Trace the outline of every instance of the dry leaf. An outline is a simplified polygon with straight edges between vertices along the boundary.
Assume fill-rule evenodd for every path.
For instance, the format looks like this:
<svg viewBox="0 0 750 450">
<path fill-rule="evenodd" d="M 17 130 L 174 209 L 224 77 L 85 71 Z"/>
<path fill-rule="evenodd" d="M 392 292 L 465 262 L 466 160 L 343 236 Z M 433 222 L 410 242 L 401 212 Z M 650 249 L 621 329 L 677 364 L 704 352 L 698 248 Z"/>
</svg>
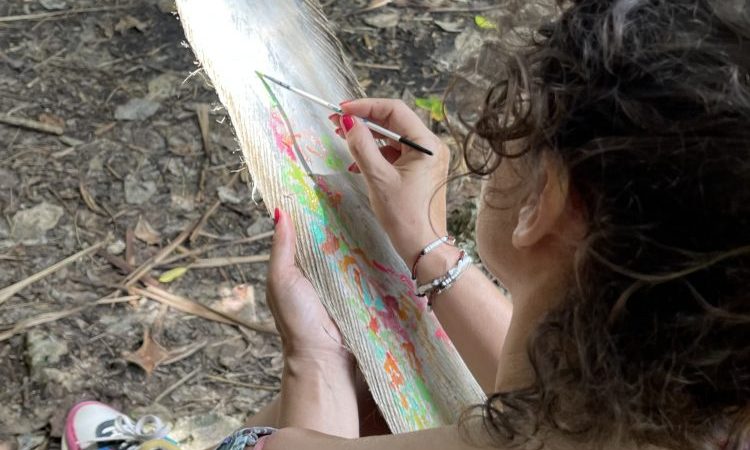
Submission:
<svg viewBox="0 0 750 450">
<path fill-rule="evenodd" d="M 241 284 L 230 289 L 224 288 L 221 292 L 221 299 L 215 304 L 214 308 L 222 312 L 242 319 L 249 322 L 258 322 L 256 310 L 255 292 L 253 285 Z"/>
<path fill-rule="evenodd" d="M 122 33 L 130 29 L 134 28 L 140 32 L 144 32 L 148 28 L 148 24 L 130 15 L 127 15 L 119 20 L 115 27 L 115 31 Z"/>
<path fill-rule="evenodd" d="M 134 233 L 135 237 L 145 243 L 150 245 L 154 245 L 160 243 L 161 239 L 160 233 L 155 230 L 141 215 L 135 228 Z"/>
<path fill-rule="evenodd" d="M 87 189 L 83 183 L 84 182 L 79 182 L 79 191 L 83 200 L 89 209 L 93 212 L 100 215 L 106 215 L 106 213 L 95 201 L 91 193 Z"/>
<path fill-rule="evenodd" d="M 166 349 L 153 339 L 150 328 L 146 327 L 144 331 L 143 343 L 137 351 L 133 352 L 126 352 L 122 355 L 124 359 L 139 366 L 150 376 L 155 368 L 159 366 L 163 362 L 170 358 L 170 354 Z"/>
<path fill-rule="evenodd" d="M 38 117 L 39 122 L 46 124 L 51 125 L 62 128 L 64 128 L 65 124 L 65 120 L 58 116 L 52 114 L 46 113 L 41 113 Z"/>
</svg>

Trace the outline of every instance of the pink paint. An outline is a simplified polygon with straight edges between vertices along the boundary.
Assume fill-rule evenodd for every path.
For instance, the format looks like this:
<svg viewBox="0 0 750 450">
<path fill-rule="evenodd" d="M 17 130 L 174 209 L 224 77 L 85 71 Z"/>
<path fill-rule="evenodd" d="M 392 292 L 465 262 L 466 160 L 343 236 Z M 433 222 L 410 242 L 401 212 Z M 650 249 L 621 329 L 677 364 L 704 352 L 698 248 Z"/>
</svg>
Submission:
<svg viewBox="0 0 750 450">
<path fill-rule="evenodd" d="M 271 122 L 270 124 L 272 132 L 277 148 L 288 156 L 292 161 L 296 161 L 295 153 L 293 148 L 294 136 L 290 136 L 287 130 L 287 128 L 279 112 L 275 111 L 271 111 Z"/>
<path fill-rule="evenodd" d="M 329 199 L 333 208 L 337 210 L 340 205 L 342 200 L 342 196 L 341 192 L 334 192 L 330 187 L 324 177 L 318 176 L 316 179 L 316 184 L 326 195 Z"/>
<path fill-rule="evenodd" d="M 435 333 L 435 337 L 440 340 L 444 342 L 449 343 L 451 342 L 448 336 L 442 327 L 438 327 Z"/>
<path fill-rule="evenodd" d="M 398 300 L 392 296 L 388 295 L 382 298 L 385 306 L 385 310 L 377 310 L 376 313 L 380 319 L 381 322 L 384 327 L 400 336 L 404 342 L 412 342 L 409 333 L 404 329 L 400 320 L 403 316 L 398 304 Z"/>
<path fill-rule="evenodd" d="M 369 329 L 375 333 L 377 334 L 378 333 L 380 328 L 377 320 L 375 317 L 371 317 L 371 319 L 369 325 Z"/>
</svg>

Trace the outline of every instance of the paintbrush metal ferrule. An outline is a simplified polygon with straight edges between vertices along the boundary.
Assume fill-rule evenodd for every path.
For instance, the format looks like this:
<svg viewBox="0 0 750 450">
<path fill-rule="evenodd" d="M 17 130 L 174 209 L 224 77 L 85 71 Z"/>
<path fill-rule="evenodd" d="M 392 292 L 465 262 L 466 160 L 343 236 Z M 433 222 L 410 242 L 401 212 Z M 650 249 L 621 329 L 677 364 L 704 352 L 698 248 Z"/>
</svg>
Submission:
<svg viewBox="0 0 750 450">
<path fill-rule="evenodd" d="M 256 71 L 257 75 L 274 83 L 290 91 L 308 99 L 339 114 L 344 114 L 341 107 L 300 89 L 294 87 L 269 75 Z M 418 151 L 431 156 L 435 153 L 401 135 L 388 129 L 363 118 L 359 118 L 369 129 L 378 133 L 388 138 L 413 148 Z"/>
</svg>

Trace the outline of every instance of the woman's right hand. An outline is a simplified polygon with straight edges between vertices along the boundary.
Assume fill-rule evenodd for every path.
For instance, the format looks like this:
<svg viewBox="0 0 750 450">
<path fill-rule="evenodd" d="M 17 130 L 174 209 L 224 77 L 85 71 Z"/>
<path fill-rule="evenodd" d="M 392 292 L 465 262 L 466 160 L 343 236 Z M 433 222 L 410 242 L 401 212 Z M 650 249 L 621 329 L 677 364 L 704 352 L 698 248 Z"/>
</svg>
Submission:
<svg viewBox="0 0 750 450">
<path fill-rule="evenodd" d="M 361 99 L 341 104 L 344 116 L 331 118 L 339 121 L 342 136 L 346 139 L 356 163 L 350 170 L 363 173 L 368 189 L 371 207 L 390 238 L 395 249 L 409 266 L 413 264 L 418 254 L 427 244 L 446 233 L 446 183 L 450 155 L 447 147 L 430 131 L 413 111 L 403 101 L 386 99 Z M 374 134 L 357 117 L 365 118 L 410 139 L 432 151 L 434 156 L 426 155 L 398 142 L 388 140 L 384 147 L 379 148 L 375 139 L 384 137 Z"/>
</svg>

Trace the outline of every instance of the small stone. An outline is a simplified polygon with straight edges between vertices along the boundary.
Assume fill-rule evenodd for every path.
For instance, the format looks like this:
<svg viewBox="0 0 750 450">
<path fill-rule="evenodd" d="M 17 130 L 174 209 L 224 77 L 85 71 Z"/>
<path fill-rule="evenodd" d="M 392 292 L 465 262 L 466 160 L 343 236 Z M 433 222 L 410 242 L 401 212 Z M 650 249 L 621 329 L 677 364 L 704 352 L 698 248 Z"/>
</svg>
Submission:
<svg viewBox="0 0 750 450">
<path fill-rule="evenodd" d="M 435 25 L 444 31 L 451 33 L 459 33 L 466 29 L 466 23 L 464 19 L 460 19 L 455 21 L 443 20 L 434 20 Z"/>
<path fill-rule="evenodd" d="M 391 28 L 397 26 L 399 22 L 400 16 L 398 12 L 394 10 L 389 10 L 384 12 L 368 16 L 363 19 L 366 24 L 376 28 Z"/>
<path fill-rule="evenodd" d="M 230 187 L 226 186 L 221 186 L 217 188 L 217 193 L 219 198 L 221 202 L 225 203 L 234 204 L 238 204 L 242 202 L 242 198 L 235 190 Z"/>
<path fill-rule="evenodd" d="M 152 116 L 157 112 L 161 105 L 158 101 L 144 98 L 136 98 L 128 101 L 126 104 L 118 106 L 115 111 L 115 119 L 120 120 L 138 121 L 147 119 Z"/>
<path fill-rule="evenodd" d="M 68 348 L 65 342 L 54 336 L 45 334 L 44 332 L 36 330 L 30 330 L 26 336 L 26 343 L 27 359 L 32 375 L 37 376 L 43 375 L 43 369 L 50 367 L 59 363 L 62 357 L 68 353 Z"/>
<path fill-rule="evenodd" d="M 5 190 L 14 188 L 18 185 L 20 181 L 18 177 L 15 172 L 5 169 L 0 168 L 0 190 Z"/>
<path fill-rule="evenodd" d="M 124 241 L 120 239 L 118 239 L 107 246 L 107 251 L 109 254 L 117 256 L 123 253 L 126 247 L 126 245 Z"/>
<path fill-rule="evenodd" d="M 48 10 L 63 10 L 67 8 L 67 2 L 64 0 L 40 0 L 41 6 Z"/>
<path fill-rule="evenodd" d="M 142 181 L 132 174 L 128 174 L 125 178 L 124 183 L 125 199 L 128 204 L 142 204 L 148 201 L 157 191 L 157 186 L 155 182 L 151 181 Z"/>
<path fill-rule="evenodd" d="M 181 82 L 181 79 L 171 74 L 162 74 L 148 81 L 148 98 L 156 101 L 165 100 L 175 95 Z"/>
<path fill-rule="evenodd" d="M 247 236 L 255 236 L 264 232 L 273 230 L 274 223 L 270 217 L 263 216 L 255 220 L 255 222 L 246 229 Z"/>
<path fill-rule="evenodd" d="M 20 243 L 27 245 L 34 245 L 46 243 L 46 232 L 54 228 L 63 215 L 64 211 L 62 207 L 44 202 L 35 207 L 17 212 L 13 218 L 13 226 L 11 234 L 11 238 Z"/>
</svg>

